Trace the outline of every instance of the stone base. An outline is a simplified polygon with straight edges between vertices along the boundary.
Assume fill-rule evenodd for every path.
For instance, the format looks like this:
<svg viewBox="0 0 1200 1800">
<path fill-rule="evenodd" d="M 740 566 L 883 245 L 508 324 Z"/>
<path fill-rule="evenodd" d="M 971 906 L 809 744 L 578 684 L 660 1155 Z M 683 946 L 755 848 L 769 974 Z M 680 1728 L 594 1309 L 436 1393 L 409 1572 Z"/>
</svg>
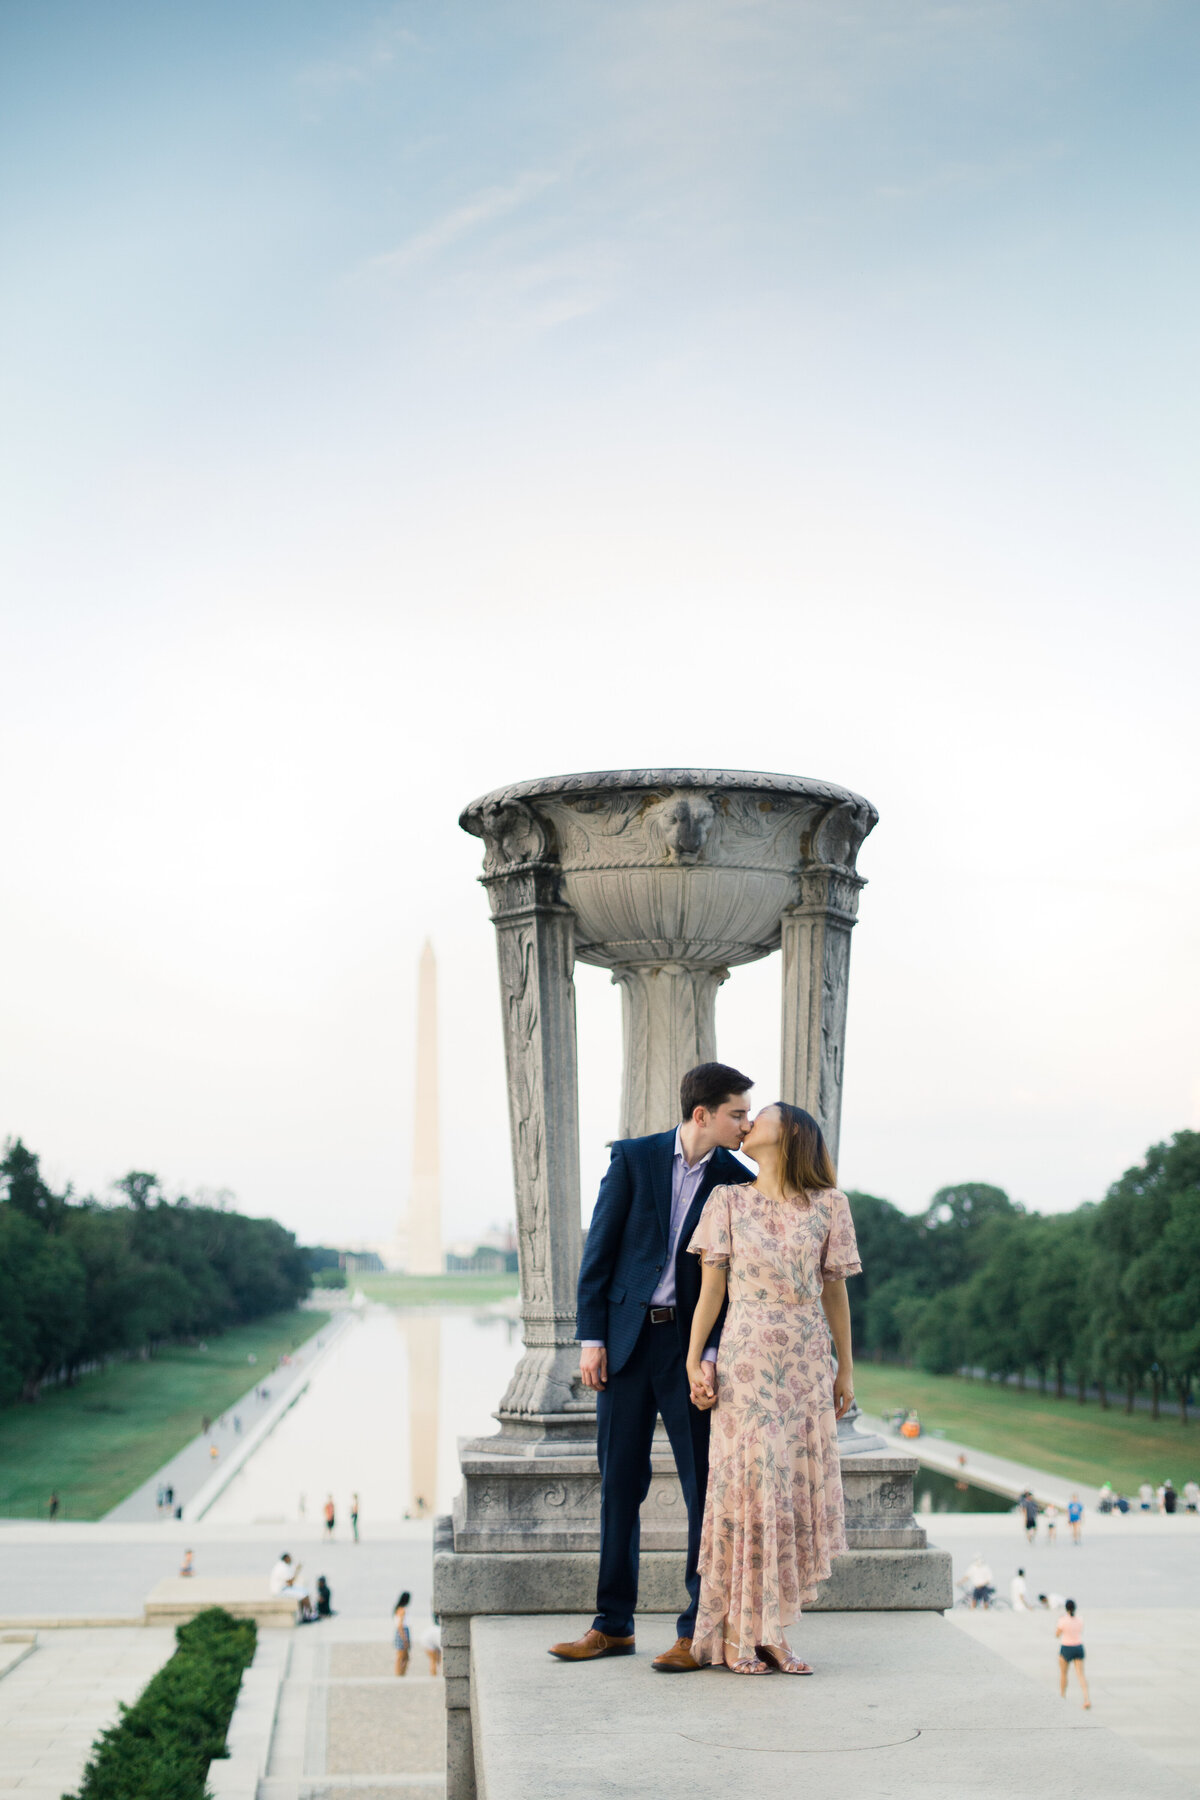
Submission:
<svg viewBox="0 0 1200 1800">
<path fill-rule="evenodd" d="M 473 1745 L 470 1666 L 472 1619 L 484 1615 L 571 1615 L 580 1633 L 594 1617 L 600 1542 L 600 1483 L 594 1440 L 571 1443 L 560 1433 L 512 1434 L 506 1424 L 499 1436 L 460 1444 L 463 1485 L 452 1515 L 435 1523 L 433 1606 L 441 1619 L 445 1660 L 449 1800 L 473 1800 L 478 1745 Z M 911 1489 L 918 1459 L 891 1451 L 872 1455 L 857 1437 L 843 1450 L 842 1473 L 848 1553 L 834 1560 L 832 1574 L 806 1612 L 941 1612 L 953 1604 L 950 1554 L 926 1547 L 926 1533 L 913 1517 Z M 669 1445 L 661 1431 L 653 1443 L 651 1488 L 642 1509 L 638 1613 L 676 1615 L 688 1604 L 684 1578 L 686 1515 Z"/>
<path fill-rule="evenodd" d="M 582 1630 L 594 1615 L 599 1558 L 595 1552 L 457 1554 L 449 1544 L 435 1542 L 433 1608 L 442 1618 L 484 1614 L 580 1613 Z M 805 1611 L 930 1610 L 941 1612 L 953 1604 L 950 1552 L 921 1548 L 855 1549 L 834 1560 L 832 1576 Z M 679 1612 L 687 1603 L 682 1552 L 645 1551 L 641 1554 L 638 1611 L 649 1613 Z"/>
<path fill-rule="evenodd" d="M 447 1800 L 475 1800 L 476 1749 L 472 1719 L 471 1665 L 472 1621 L 481 1616 L 568 1614 L 572 1622 L 566 1632 L 546 1630 L 546 1648 L 554 1636 L 579 1635 L 594 1618 L 599 1552 L 561 1551 L 458 1553 L 454 1547 L 451 1520 L 442 1517 L 435 1524 L 433 1606 L 441 1621 L 447 1715 Z M 921 1547 L 853 1550 L 834 1560 L 832 1574 L 805 1613 L 894 1612 L 942 1612 L 953 1604 L 951 1556 L 948 1552 Z M 638 1615 L 668 1615 L 670 1624 L 687 1603 L 682 1551 L 643 1551 L 640 1562 Z M 670 1632 L 658 1632 L 655 1648 L 666 1648 Z"/>
<path fill-rule="evenodd" d="M 600 1481 L 594 1440 L 571 1446 L 543 1438 L 515 1439 L 505 1434 L 459 1444 L 464 1485 L 453 1507 L 453 1543 L 458 1553 L 598 1552 L 600 1544 Z M 918 1459 L 886 1448 L 882 1455 L 856 1449 L 842 1461 L 847 1537 L 852 1549 L 919 1549 L 925 1545 L 925 1533 L 913 1518 L 912 1483 Z M 642 1553 L 686 1549 L 686 1513 L 669 1443 L 661 1431 L 653 1442 L 651 1487 L 641 1510 Z"/>
</svg>

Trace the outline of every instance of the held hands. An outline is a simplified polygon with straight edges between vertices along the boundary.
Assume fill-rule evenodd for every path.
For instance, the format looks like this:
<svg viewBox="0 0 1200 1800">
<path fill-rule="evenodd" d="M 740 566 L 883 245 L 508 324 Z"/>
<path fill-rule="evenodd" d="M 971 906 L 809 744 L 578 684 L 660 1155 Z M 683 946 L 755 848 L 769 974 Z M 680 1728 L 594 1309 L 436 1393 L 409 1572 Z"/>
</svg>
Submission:
<svg viewBox="0 0 1200 1800">
<path fill-rule="evenodd" d="M 690 1396 L 692 1403 L 699 1411 L 708 1411 L 717 1404 L 717 1378 L 715 1361 L 706 1361 L 698 1363 L 688 1362 L 687 1367 L 690 1386 Z"/>
<path fill-rule="evenodd" d="M 853 1369 L 849 1363 L 839 1363 L 834 1375 L 833 1392 L 835 1403 L 835 1418 L 840 1421 L 848 1411 L 854 1400 L 853 1383 Z"/>
<path fill-rule="evenodd" d="M 605 1347 L 586 1347 L 581 1350 L 580 1363 L 580 1376 L 582 1385 L 586 1388 L 600 1391 L 606 1387 L 607 1377 L 607 1352 Z"/>
</svg>

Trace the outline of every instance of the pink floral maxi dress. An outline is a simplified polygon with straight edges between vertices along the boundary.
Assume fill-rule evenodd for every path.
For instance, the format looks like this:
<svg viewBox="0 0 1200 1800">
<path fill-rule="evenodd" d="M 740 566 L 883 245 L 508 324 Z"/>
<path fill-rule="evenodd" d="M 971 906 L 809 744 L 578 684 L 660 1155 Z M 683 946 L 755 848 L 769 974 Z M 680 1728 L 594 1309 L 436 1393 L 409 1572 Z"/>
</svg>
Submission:
<svg viewBox="0 0 1200 1800">
<path fill-rule="evenodd" d="M 709 1472 L 699 1557 L 701 1588 L 692 1654 L 703 1664 L 729 1661 L 753 1656 L 757 1645 L 781 1645 L 786 1631 L 831 1572 L 831 1558 L 847 1550 L 833 1392 L 831 1341 L 820 1300 L 823 1283 L 861 1271 L 848 1200 L 840 1190 L 816 1191 L 792 1202 L 772 1202 L 748 1184 L 713 1189 L 688 1248 L 711 1264 L 727 1264 L 729 1302 L 718 1355 L 718 1403 L 712 1414 Z"/>
</svg>

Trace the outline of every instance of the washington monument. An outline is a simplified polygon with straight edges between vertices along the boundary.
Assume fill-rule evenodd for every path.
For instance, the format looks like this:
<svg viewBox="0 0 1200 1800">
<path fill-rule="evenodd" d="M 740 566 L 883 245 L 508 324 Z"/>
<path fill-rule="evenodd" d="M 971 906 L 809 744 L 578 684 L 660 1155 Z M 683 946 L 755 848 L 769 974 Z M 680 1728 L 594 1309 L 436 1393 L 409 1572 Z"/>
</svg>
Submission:
<svg viewBox="0 0 1200 1800">
<path fill-rule="evenodd" d="M 440 1209 L 440 1170 L 437 1051 L 437 989 L 436 964 L 432 945 L 427 938 L 420 957 L 418 979 L 416 1067 L 412 1171 L 408 1214 L 406 1271 L 411 1274 L 441 1274 L 443 1269 Z"/>
</svg>

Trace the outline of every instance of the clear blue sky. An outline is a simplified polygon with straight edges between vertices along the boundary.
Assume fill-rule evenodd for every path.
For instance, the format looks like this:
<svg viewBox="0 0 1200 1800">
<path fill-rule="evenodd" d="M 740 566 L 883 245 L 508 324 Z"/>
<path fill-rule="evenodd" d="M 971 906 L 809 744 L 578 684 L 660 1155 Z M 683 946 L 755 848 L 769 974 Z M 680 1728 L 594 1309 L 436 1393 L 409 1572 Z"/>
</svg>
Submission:
<svg viewBox="0 0 1200 1800">
<path fill-rule="evenodd" d="M 93 5 L 10 0 L 0 13 L 0 218 L 3 480 L 0 766 L 7 849 L 0 891 L 0 1132 L 21 1133 L 59 1177 L 98 1189 L 133 1163 L 278 1215 L 308 1236 L 384 1233 L 405 1201 L 416 957 L 430 931 L 442 966 L 448 1230 L 466 1232 L 511 1208 L 491 931 L 459 805 L 502 780 L 577 768 L 689 762 L 815 774 L 859 788 L 880 807 L 854 955 L 842 1177 L 915 1207 L 944 1181 L 989 1178 L 1045 1208 L 1096 1195 L 1153 1139 L 1200 1119 L 1195 533 L 1200 11 L 1186 3 L 733 3 Z M 580 973 L 586 1183 L 616 1122 L 616 995 L 593 970 Z M 737 975 L 721 996 L 721 1051 L 775 1085 L 777 977 L 773 962 Z"/>
</svg>

